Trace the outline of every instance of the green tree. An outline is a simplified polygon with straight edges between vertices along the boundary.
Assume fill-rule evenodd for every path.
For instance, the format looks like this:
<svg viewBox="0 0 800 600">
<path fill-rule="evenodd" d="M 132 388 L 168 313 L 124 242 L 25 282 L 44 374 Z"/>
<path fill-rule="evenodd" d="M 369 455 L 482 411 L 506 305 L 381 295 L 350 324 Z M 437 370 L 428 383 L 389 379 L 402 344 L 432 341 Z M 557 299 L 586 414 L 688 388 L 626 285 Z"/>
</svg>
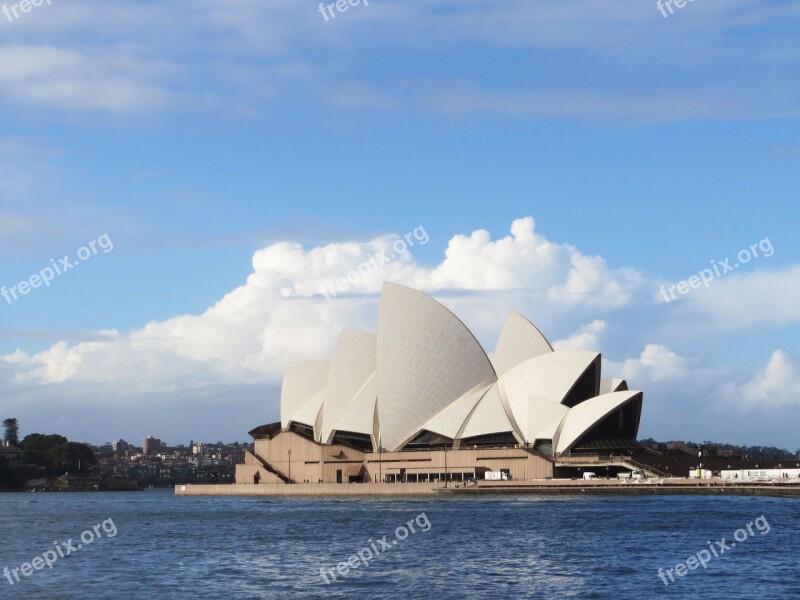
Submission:
<svg viewBox="0 0 800 600">
<path fill-rule="evenodd" d="M 67 438 L 56 434 L 48 435 L 34 433 L 27 436 L 23 439 L 20 446 L 23 451 L 19 462 L 30 465 L 37 465 L 45 468 L 48 475 L 53 475 L 56 473 L 56 465 L 48 453 L 51 449 L 68 442 Z"/>
<path fill-rule="evenodd" d="M 19 444 L 19 426 L 17 418 L 8 418 L 3 421 L 3 426 L 5 430 L 4 440 L 11 445 L 16 446 Z"/>
<path fill-rule="evenodd" d="M 58 469 L 76 473 L 91 470 L 91 467 L 97 464 L 97 460 L 95 454 L 89 447 L 84 444 L 73 442 L 67 442 L 51 448 L 47 451 L 47 455 Z"/>
<path fill-rule="evenodd" d="M 33 433 L 25 437 L 22 441 L 20 446 L 23 451 L 31 453 L 39 453 L 46 454 L 52 448 L 64 444 L 68 442 L 67 438 L 57 434 L 47 435 L 37 433 Z"/>
</svg>

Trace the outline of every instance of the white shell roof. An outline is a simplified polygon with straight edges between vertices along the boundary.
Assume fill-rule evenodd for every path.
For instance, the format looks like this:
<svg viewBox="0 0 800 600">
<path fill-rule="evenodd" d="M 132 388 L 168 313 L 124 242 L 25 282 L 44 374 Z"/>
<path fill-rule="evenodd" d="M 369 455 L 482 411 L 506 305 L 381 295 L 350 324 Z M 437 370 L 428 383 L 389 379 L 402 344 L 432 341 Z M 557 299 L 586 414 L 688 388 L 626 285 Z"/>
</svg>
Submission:
<svg viewBox="0 0 800 600">
<path fill-rule="evenodd" d="M 530 408 L 528 412 L 528 422 L 524 437 L 525 441 L 533 443 L 537 440 L 553 440 L 558 428 L 565 416 L 571 410 L 567 406 L 553 401 L 537 397 L 531 397 L 529 400 Z"/>
<path fill-rule="evenodd" d="M 427 430 L 455 440 L 459 430 L 463 427 L 466 420 L 475 407 L 494 382 L 483 382 L 453 402 L 424 424 L 421 430 Z"/>
<path fill-rule="evenodd" d="M 463 323 L 441 304 L 419 291 L 393 283 L 385 283 L 381 298 L 378 323 L 377 366 L 378 400 L 382 444 L 390 451 L 396 450 L 429 420 L 454 401 L 482 382 L 496 379 L 495 372 L 484 350 Z"/>
<path fill-rule="evenodd" d="M 313 427 L 315 432 L 315 439 L 319 440 L 319 431 L 321 424 L 321 418 L 323 411 L 324 390 L 320 390 L 312 397 L 299 409 L 295 412 L 290 421 L 307 425 Z"/>
<path fill-rule="evenodd" d="M 506 322 L 491 360 L 466 326 L 445 307 L 420 291 L 387 282 L 382 292 L 377 333 L 343 330 L 330 361 L 300 361 L 288 363 L 281 395 L 281 424 L 285 429 L 291 421 L 312 426 L 316 440 L 329 444 L 337 430 L 368 434 L 387 451 L 397 450 L 424 429 L 456 440 L 511 431 L 521 441 L 553 440 L 554 452 L 566 451 L 595 424 L 642 393 L 628 390 L 625 379 L 600 379 L 600 355 L 592 351 L 554 351 L 539 330 L 523 317 L 513 312 Z M 593 392 L 594 396 L 570 409 L 564 402 L 578 381 L 587 395 Z M 593 373 L 592 382 L 581 380 Z"/>
<path fill-rule="evenodd" d="M 462 431 L 458 434 L 457 438 L 467 438 L 484 435 L 514 431 L 501 401 L 497 383 L 494 383 L 485 393 L 469 416 Z"/>
<path fill-rule="evenodd" d="M 347 408 L 364 385 L 375 371 L 377 337 L 375 333 L 345 329 L 341 333 L 331 359 L 325 390 L 324 404 L 326 409 L 323 415 L 320 438 L 327 442 L 335 428 L 349 430 L 340 422 L 351 413 Z"/>
<path fill-rule="evenodd" d="M 532 411 L 544 401 L 560 404 L 587 369 L 595 362 L 599 367 L 600 355 L 594 352 L 578 351 L 559 351 L 538 356 L 518 365 L 503 375 L 499 380 L 498 385 L 501 398 L 514 423 L 520 428 L 523 439 L 532 442 L 539 426 Z M 547 414 L 556 414 L 554 408 Z"/>
<path fill-rule="evenodd" d="M 530 321 L 520 314 L 512 312 L 505 322 L 497 343 L 495 352 L 492 356 L 492 361 L 499 377 L 518 365 L 534 357 L 553 352 L 553 348 L 545 337 Z"/>
<path fill-rule="evenodd" d="M 352 399 L 334 418 L 332 428 L 328 436 L 332 436 L 335 431 L 345 431 L 372 435 L 376 432 L 375 421 L 375 408 L 377 397 L 377 383 L 376 372 L 373 373 L 356 393 Z M 327 437 L 323 431 L 322 440 L 327 441 Z"/>
<path fill-rule="evenodd" d="M 322 360 L 292 361 L 287 366 L 282 385 L 281 402 L 281 424 L 283 428 L 287 427 L 290 421 L 295 420 L 314 427 L 314 420 L 310 422 L 297 419 L 295 417 L 299 410 L 313 398 L 316 394 L 324 389 L 327 379 L 330 362 Z M 314 419 L 316 418 L 319 406 L 314 414 Z M 307 419 L 308 409 L 303 414 Z"/>
<path fill-rule="evenodd" d="M 601 379 L 599 394 L 605 394 L 618 391 L 624 391 L 628 390 L 628 386 L 625 379 L 615 378 L 609 379 Z"/>
<path fill-rule="evenodd" d="M 635 390 L 631 391 L 623 391 L 606 394 L 592 398 L 581 403 L 571 409 L 564 419 L 553 443 L 556 452 L 565 452 L 596 424 L 613 412 L 640 396 L 643 392 Z"/>
</svg>

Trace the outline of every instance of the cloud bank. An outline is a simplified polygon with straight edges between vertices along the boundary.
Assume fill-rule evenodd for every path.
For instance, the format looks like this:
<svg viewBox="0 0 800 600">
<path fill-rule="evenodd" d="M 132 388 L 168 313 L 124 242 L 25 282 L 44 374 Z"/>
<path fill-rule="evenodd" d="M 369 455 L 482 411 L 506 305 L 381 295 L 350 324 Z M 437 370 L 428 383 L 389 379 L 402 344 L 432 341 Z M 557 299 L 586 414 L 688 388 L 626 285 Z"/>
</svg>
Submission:
<svg viewBox="0 0 800 600">
<path fill-rule="evenodd" d="M 746 313 L 784 279 L 794 277 L 795 267 L 765 275 L 760 272 L 739 275 L 688 298 L 679 308 L 667 307 L 652 298 L 656 283 L 635 269 L 610 267 L 602 257 L 585 255 L 574 245 L 551 241 L 537 231 L 533 217 L 514 220 L 507 235 L 494 239 L 485 229 L 451 237 L 441 260 L 429 266 L 419 263 L 411 252 L 393 255 L 397 235 L 382 235 L 368 241 L 344 241 L 310 248 L 285 240 L 254 252 L 250 277 L 201 314 L 189 314 L 150 323 L 132 332 L 100 331 L 89 342 L 59 342 L 39 353 L 16 352 L 0 357 L 0 380 L 17 408 L 38 407 L 27 417 L 35 420 L 45 406 L 61 413 L 112 409 L 120 415 L 156 408 L 169 424 L 171 435 L 178 435 L 187 405 L 193 399 L 203 405 L 248 407 L 234 425 L 247 428 L 277 418 L 278 389 L 287 360 L 327 357 L 342 327 L 375 330 L 379 292 L 384 281 L 393 281 L 422 289 L 438 298 L 463 319 L 490 351 L 509 310 L 521 311 L 544 329 L 559 349 L 590 349 L 604 352 L 604 376 L 622 376 L 647 395 L 643 435 L 679 435 L 688 423 L 721 439 L 737 437 L 718 420 L 723 410 L 731 421 L 758 408 L 791 409 L 800 406 L 797 359 L 777 348 L 763 368 L 754 373 L 733 374 L 730 369 L 709 366 L 707 356 L 682 357 L 667 345 L 671 328 L 681 331 L 705 320 L 712 293 L 725 299 L 731 287 L 759 284 L 738 311 Z M 350 281 L 345 291 L 327 299 L 321 291 L 374 257 L 384 254 L 394 259 Z M 780 323 L 797 318 L 793 312 L 782 313 Z M 726 316 L 735 317 L 734 307 L 726 306 Z M 680 344 L 683 333 L 671 339 Z M 671 320 L 679 315 L 679 327 Z M 740 320 L 742 328 L 752 321 Z"/>
</svg>

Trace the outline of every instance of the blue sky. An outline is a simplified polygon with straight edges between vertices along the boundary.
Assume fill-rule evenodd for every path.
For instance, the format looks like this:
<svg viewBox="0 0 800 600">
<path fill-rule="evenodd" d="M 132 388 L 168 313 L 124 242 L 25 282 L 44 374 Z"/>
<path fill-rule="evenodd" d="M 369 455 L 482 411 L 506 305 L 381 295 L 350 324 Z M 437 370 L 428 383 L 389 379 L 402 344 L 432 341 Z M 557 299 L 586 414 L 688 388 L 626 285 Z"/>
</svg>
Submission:
<svg viewBox="0 0 800 600">
<path fill-rule="evenodd" d="M 342 326 L 374 329 L 377 297 L 383 279 L 418 285 L 456 311 L 491 351 L 508 310 L 522 311 L 554 341 L 604 352 L 604 375 L 623 374 L 646 393 L 641 436 L 777 444 L 796 449 L 800 398 L 798 220 L 800 86 L 797 39 L 800 10 L 794 2 L 695 1 L 665 19 L 652 3 L 604 4 L 581 1 L 372 1 L 325 22 L 313 2 L 54 2 L 9 21 L 0 15 L 0 284 L 9 288 L 106 233 L 115 247 L 12 303 L 0 302 L 0 414 L 20 417 L 23 433 L 55 431 L 92 442 L 157 435 L 174 444 L 192 439 L 244 439 L 249 427 L 277 419 L 280 376 L 287 358 L 325 358 Z M 422 224 L 431 239 L 403 260 L 371 275 L 333 303 L 319 299 L 319 284 L 344 274 L 370 253 Z M 659 285 L 675 283 L 768 237 L 775 251 L 667 305 L 658 298 Z"/>
</svg>

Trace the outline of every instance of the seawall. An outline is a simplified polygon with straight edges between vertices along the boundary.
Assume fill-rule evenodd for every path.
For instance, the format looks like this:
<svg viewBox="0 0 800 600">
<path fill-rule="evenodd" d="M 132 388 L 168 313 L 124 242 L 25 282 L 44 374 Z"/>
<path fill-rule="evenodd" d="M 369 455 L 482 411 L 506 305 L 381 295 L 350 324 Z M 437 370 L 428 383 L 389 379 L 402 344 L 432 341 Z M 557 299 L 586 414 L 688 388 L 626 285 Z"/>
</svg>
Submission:
<svg viewBox="0 0 800 600">
<path fill-rule="evenodd" d="M 676 480 L 668 484 L 624 484 L 602 480 L 587 481 L 565 480 L 551 480 L 544 482 L 482 482 L 478 485 L 469 487 L 451 485 L 446 488 L 441 484 L 420 483 L 392 484 L 388 483 L 338 484 L 296 484 L 292 485 L 274 484 L 175 485 L 175 495 L 180 496 L 297 496 L 316 497 L 339 496 L 394 496 L 447 495 L 472 496 L 506 494 L 573 495 L 674 495 L 762 496 L 800 498 L 800 485 L 747 484 L 731 485 L 717 485 L 688 480 Z"/>
<path fill-rule="evenodd" d="M 415 495 L 431 495 L 438 484 L 418 483 L 398 484 L 376 483 L 363 483 L 361 484 L 296 484 L 292 485 L 272 484 L 182 485 L 175 486 L 175 494 L 179 496 L 382 496 Z"/>
</svg>

